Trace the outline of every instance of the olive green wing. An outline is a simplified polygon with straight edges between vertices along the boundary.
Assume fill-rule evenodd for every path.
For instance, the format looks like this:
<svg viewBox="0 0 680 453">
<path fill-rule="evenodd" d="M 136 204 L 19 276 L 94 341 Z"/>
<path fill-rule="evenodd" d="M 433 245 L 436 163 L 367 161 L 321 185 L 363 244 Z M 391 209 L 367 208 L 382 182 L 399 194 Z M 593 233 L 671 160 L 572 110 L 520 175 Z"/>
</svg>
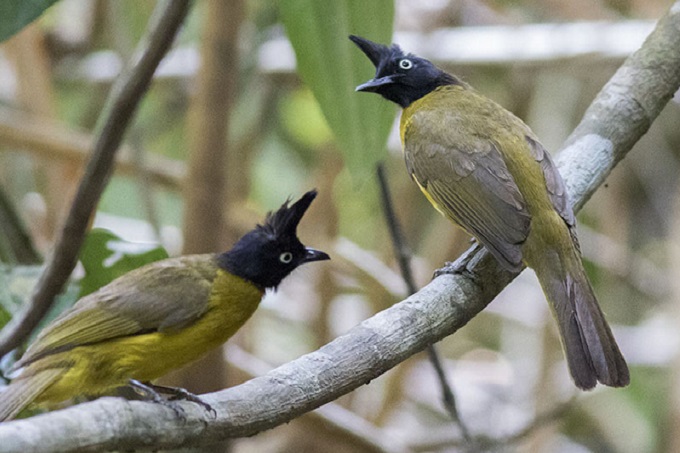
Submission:
<svg viewBox="0 0 680 453">
<path fill-rule="evenodd" d="M 154 331 L 171 331 L 191 324 L 207 310 L 211 287 L 217 271 L 215 255 L 193 255 L 155 262 L 126 274 L 95 292 L 79 300 L 72 308 L 65 312 L 42 331 L 16 366 L 23 366 L 44 356 L 83 345 Z"/>
<path fill-rule="evenodd" d="M 576 222 L 571 202 L 569 198 L 565 183 L 551 157 L 539 141 L 528 135 L 525 137 L 532 155 L 540 165 L 544 176 L 548 193 L 551 201 L 555 209 L 570 227 L 574 227 Z"/>
<path fill-rule="evenodd" d="M 407 168 L 410 174 L 437 209 L 478 239 L 507 269 L 514 271 L 521 269 L 522 263 L 521 245 L 528 235 L 531 218 L 522 195 L 507 168 L 500 152 L 491 141 L 481 138 L 473 138 L 474 141 L 463 146 L 436 142 L 431 138 L 437 135 L 432 133 L 427 140 L 409 136 L 407 131 L 405 143 L 405 156 Z"/>
</svg>

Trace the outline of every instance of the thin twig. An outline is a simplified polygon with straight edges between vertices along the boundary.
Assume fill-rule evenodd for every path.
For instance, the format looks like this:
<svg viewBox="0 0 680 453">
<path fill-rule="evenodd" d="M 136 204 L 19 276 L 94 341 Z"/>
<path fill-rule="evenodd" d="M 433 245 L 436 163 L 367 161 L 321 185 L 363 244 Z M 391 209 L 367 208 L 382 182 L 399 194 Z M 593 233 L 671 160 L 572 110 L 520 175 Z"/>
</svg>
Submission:
<svg viewBox="0 0 680 453">
<path fill-rule="evenodd" d="M 133 117 L 159 63 L 171 45 L 189 9 L 190 0 L 174 0 L 167 2 L 159 2 L 153 14 L 148 34 L 143 38 L 128 70 L 119 77 L 112 88 L 104 110 L 100 118 L 99 131 L 92 155 L 82 178 L 65 223 L 43 273 L 33 293 L 30 305 L 5 328 L 0 335 L 0 356 L 4 355 L 19 345 L 31 332 L 50 308 L 55 297 L 60 293 L 76 264 L 79 251 L 84 239 L 88 224 L 112 172 L 115 156 L 128 125 Z"/>
<path fill-rule="evenodd" d="M 395 252 L 402 276 L 406 284 L 409 295 L 416 293 L 417 291 L 411 267 L 411 254 L 408 248 L 395 212 L 389 187 L 385 173 L 384 165 L 381 161 L 377 166 L 377 175 L 381 192 L 382 204 L 385 217 L 390 233 Z M 450 386 L 439 354 L 435 345 L 430 343 L 427 347 L 428 358 L 432 364 L 440 384 L 443 404 L 452 419 L 457 423 L 466 442 L 471 443 L 472 439 L 469 431 L 459 414 L 457 407 L 455 396 Z"/>
<path fill-rule="evenodd" d="M 36 250 L 30 235 L 18 213 L 4 190 L 0 186 L 0 231 L 2 231 L 3 238 L 9 248 L 8 252 L 13 258 L 16 263 L 23 264 L 36 264 L 41 262 L 41 256 Z"/>
<path fill-rule="evenodd" d="M 411 267 L 411 254 L 406 244 L 400 225 L 396 216 L 388 183 L 384 168 L 384 164 L 381 162 L 377 164 L 377 175 L 381 192 L 381 197 L 384 214 L 390 233 L 395 253 L 403 279 L 407 287 L 409 295 L 417 292 L 417 288 L 415 284 Z"/>
<path fill-rule="evenodd" d="M 538 429 L 553 422 L 558 419 L 564 416 L 567 411 L 572 407 L 576 398 L 574 397 L 567 401 L 563 402 L 552 408 L 536 416 L 533 421 L 517 432 L 506 438 L 497 440 L 497 445 L 507 445 L 521 441 Z"/>
<path fill-rule="evenodd" d="M 511 434 L 504 436 L 494 438 L 486 436 L 475 436 L 475 452 L 505 450 L 522 441 L 539 429 L 554 422 L 565 415 L 567 411 L 571 409 L 577 398 L 574 397 L 566 401 L 560 403 L 553 408 L 536 415 L 533 419 L 522 428 Z M 425 452 L 445 450 L 453 448 L 464 448 L 468 445 L 463 443 L 459 439 L 451 437 L 437 439 L 436 436 L 431 436 L 432 438 L 414 442 L 408 446 L 411 451 L 418 452 Z"/>
</svg>

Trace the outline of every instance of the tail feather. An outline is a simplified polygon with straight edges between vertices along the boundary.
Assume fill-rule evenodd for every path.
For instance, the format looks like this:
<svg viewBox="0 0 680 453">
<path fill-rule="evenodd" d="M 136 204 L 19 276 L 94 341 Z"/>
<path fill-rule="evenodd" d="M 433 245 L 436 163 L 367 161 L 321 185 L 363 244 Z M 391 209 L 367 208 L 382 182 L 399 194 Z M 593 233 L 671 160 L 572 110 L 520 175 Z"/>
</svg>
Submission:
<svg viewBox="0 0 680 453">
<path fill-rule="evenodd" d="M 59 369 L 48 369 L 27 377 L 19 377 L 13 381 L 4 389 L 0 393 L 0 422 L 13 419 L 24 409 L 33 402 L 51 385 L 62 375 L 63 370 Z"/>
<path fill-rule="evenodd" d="M 615 387 L 622 387 L 628 385 L 630 381 L 629 371 L 626 362 L 621 353 L 609 326 L 604 317 L 591 286 L 582 267 L 579 270 L 581 274 L 576 280 L 567 276 L 568 295 L 569 299 L 574 301 L 575 311 L 581 334 L 588 352 L 592 366 L 598 381 L 605 385 Z"/>
<path fill-rule="evenodd" d="M 578 265 L 564 266 L 566 276 L 554 275 L 555 269 L 542 268 L 537 274 L 547 298 L 551 302 L 558 324 L 569 369 L 577 387 L 585 390 L 592 389 L 599 382 L 607 386 L 620 387 L 628 385 L 630 379 L 627 365 L 599 306 L 593 290 L 578 257 L 574 257 L 578 260 Z"/>
</svg>

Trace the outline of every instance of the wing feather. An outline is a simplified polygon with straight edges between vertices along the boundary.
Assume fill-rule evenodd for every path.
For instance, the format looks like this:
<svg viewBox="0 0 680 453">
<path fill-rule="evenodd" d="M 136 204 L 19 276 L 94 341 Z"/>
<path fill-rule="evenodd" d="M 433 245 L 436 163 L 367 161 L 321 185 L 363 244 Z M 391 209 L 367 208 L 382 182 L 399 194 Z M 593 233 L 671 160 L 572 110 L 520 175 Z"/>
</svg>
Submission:
<svg viewBox="0 0 680 453">
<path fill-rule="evenodd" d="M 540 165 L 545 179 L 546 185 L 550 199 L 555 209 L 569 226 L 575 226 L 575 218 L 572 207 L 564 181 L 559 172 L 550 155 L 538 141 L 527 135 L 526 138 L 533 156 Z"/>
<path fill-rule="evenodd" d="M 490 100 L 479 95 L 469 87 L 452 85 L 441 88 L 404 109 L 401 123 L 401 134 L 408 171 L 437 209 L 478 239 L 508 270 L 520 270 L 522 258 L 521 246 L 528 236 L 531 223 L 530 209 L 504 159 L 504 155 L 530 165 L 531 157 L 540 166 L 550 203 L 570 227 L 575 226 L 575 218 L 564 182 L 550 156 L 522 121 Z M 511 149 L 500 149 L 496 138 L 509 133 L 503 140 Z M 495 124 L 496 130 L 484 125 Z"/>
<path fill-rule="evenodd" d="M 429 196 L 439 210 L 474 236 L 494 254 L 505 267 L 511 270 L 520 270 L 522 263 L 521 245 L 527 237 L 531 219 L 523 197 L 508 170 L 500 152 L 491 141 L 480 139 L 471 147 L 465 148 L 432 143 L 407 142 L 405 155 L 408 170 L 412 177 Z"/>
<path fill-rule="evenodd" d="M 215 276 L 217 267 L 214 255 L 194 255 L 170 259 L 154 263 L 132 271 L 80 300 L 69 310 L 64 313 L 41 332 L 16 366 L 24 366 L 44 356 L 79 346 L 152 331 L 166 331 L 181 328 L 195 321 L 207 310 L 211 287 Z"/>
</svg>

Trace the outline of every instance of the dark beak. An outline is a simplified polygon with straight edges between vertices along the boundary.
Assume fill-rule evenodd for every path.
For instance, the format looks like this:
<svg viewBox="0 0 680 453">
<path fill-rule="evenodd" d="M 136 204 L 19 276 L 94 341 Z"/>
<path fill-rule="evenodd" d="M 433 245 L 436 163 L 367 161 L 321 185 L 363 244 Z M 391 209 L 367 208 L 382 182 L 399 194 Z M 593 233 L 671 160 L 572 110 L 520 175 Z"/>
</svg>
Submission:
<svg viewBox="0 0 680 453">
<path fill-rule="evenodd" d="M 381 87 L 395 83 L 398 78 L 400 78 L 401 74 L 395 74 L 386 76 L 372 79 L 360 85 L 355 88 L 356 91 L 373 92 L 378 92 Z"/>
<path fill-rule="evenodd" d="M 324 252 L 308 247 L 307 246 L 305 256 L 303 260 L 304 263 L 311 262 L 315 261 L 330 260 L 330 256 Z"/>
</svg>

